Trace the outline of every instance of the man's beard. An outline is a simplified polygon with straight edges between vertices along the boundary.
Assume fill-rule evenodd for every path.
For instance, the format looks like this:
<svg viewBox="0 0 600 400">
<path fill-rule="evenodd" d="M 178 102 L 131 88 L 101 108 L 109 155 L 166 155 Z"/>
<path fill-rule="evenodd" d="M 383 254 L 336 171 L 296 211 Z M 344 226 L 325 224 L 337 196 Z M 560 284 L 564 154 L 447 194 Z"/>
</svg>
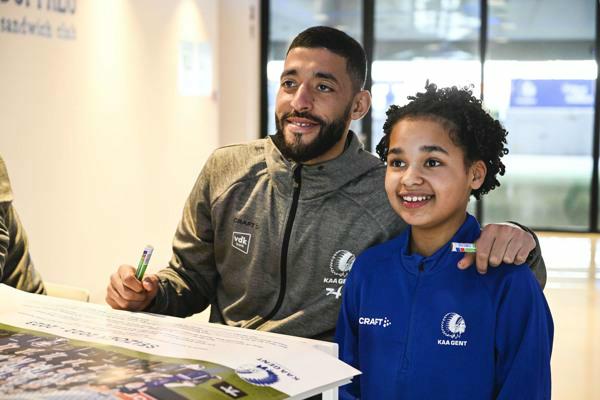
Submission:
<svg viewBox="0 0 600 400">
<path fill-rule="evenodd" d="M 347 122 L 349 118 L 351 107 L 351 103 L 344 112 L 341 118 L 336 119 L 329 124 L 317 117 L 307 112 L 293 112 L 285 114 L 279 119 L 275 114 L 276 126 L 276 133 L 273 139 L 278 148 L 284 157 L 300 163 L 314 159 L 324 154 L 340 141 L 345 132 Z M 315 139 L 308 143 L 302 143 L 302 134 L 294 134 L 293 143 L 288 143 L 285 138 L 283 130 L 283 121 L 292 117 L 306 118 L 318 123 L 320 125 L 320 129 Z"/>
</svg>

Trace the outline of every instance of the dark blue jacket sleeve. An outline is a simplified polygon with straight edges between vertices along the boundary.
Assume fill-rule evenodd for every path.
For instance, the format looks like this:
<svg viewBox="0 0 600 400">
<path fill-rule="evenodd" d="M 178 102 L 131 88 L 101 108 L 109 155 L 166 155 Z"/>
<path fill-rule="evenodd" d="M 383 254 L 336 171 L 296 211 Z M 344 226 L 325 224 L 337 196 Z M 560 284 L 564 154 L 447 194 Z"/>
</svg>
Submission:
<svg viewBox="0 0 600 400">
<path fill-rule="evenodd" d="M 356 262 L 350 273 L 343 289 L 342 302 L 336 330 L 336 341 L 339 346 L 339 358 L 344 362 L 358 369 L 359 369 L 358 344 L 358 300 L 358 289 L 354 284 L 357 264 Z M 353 378 L 352 383 L 340 387 L 339 392 L 339 396 L 340 400 L 360 399 L 360 375 Z"/>
<path fill-rule="evenodd" d="M 549 308 L 540 286 L 529 269 L 521 267 L 512 267 L 517 269 L 506 275 L 497 289 L 496 295 L 497 319 L 495 346 L 496 350 L 495 397 L 499 399 L 526 399 L 530 400 L 541 399 L 550 399 L 551 387 L 550 359 L 553 340 L 553 323 Z"/>
</svg>

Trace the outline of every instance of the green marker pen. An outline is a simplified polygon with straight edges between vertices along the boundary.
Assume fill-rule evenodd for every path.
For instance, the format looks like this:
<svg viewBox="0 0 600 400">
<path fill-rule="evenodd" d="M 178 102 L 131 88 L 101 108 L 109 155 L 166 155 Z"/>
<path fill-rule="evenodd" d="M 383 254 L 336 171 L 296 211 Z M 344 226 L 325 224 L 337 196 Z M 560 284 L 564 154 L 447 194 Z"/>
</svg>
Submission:
<svg viewBox="0 0 600 400">
<path fill-rule="evenodd" d="M 135 275 L 137 279 L 141 281 L 144 275 L 146 269 L 149 263 L 151 256 L 153 252 L 153 246 L 149 245 L 147 245 L 144 249 L 137 268 Z"/>
</svg>

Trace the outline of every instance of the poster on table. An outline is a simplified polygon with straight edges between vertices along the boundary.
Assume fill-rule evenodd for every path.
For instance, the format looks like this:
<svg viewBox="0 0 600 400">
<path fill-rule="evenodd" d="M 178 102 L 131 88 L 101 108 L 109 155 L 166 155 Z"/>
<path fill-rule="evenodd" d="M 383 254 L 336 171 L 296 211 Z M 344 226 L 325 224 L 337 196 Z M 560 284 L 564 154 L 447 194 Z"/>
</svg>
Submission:
<svg viewBox="0 0 600 400">
<path fill-rule="evenodd" d="M 331 352 L 333 344 L 159 315 L 113 310 L 106 306 L 26 293 L 0 284 L 0 398 L 5 399 L 199 399 L 300 399 L 346 383 L 360 372 L 338 360 Z"/>
</svg>

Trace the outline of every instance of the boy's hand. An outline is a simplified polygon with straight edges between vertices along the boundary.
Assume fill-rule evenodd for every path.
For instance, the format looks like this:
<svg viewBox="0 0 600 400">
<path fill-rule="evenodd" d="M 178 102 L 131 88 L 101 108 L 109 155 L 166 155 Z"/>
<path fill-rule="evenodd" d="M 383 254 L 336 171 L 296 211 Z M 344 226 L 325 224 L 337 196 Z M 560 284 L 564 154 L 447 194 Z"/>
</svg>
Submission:
<svg viewBox="0 0 600 400">
<path fill-rule="evenodd" d="M 525 262 L 529 254 L 536 246 L 533 236 L 528 232 L 513 224 L 507 223 L 489 224 L 482 229 L 481 236 L 476 242 L 476 253 L 468 253 L 459 261 L 458 266 L 461 269 L 466 269 L 476 262 L 476 266 L 479 273 L 484 274 L 487 272 L 488 266 L 496 267 L 502 263 L 521 265 Z"/>
</svg>

